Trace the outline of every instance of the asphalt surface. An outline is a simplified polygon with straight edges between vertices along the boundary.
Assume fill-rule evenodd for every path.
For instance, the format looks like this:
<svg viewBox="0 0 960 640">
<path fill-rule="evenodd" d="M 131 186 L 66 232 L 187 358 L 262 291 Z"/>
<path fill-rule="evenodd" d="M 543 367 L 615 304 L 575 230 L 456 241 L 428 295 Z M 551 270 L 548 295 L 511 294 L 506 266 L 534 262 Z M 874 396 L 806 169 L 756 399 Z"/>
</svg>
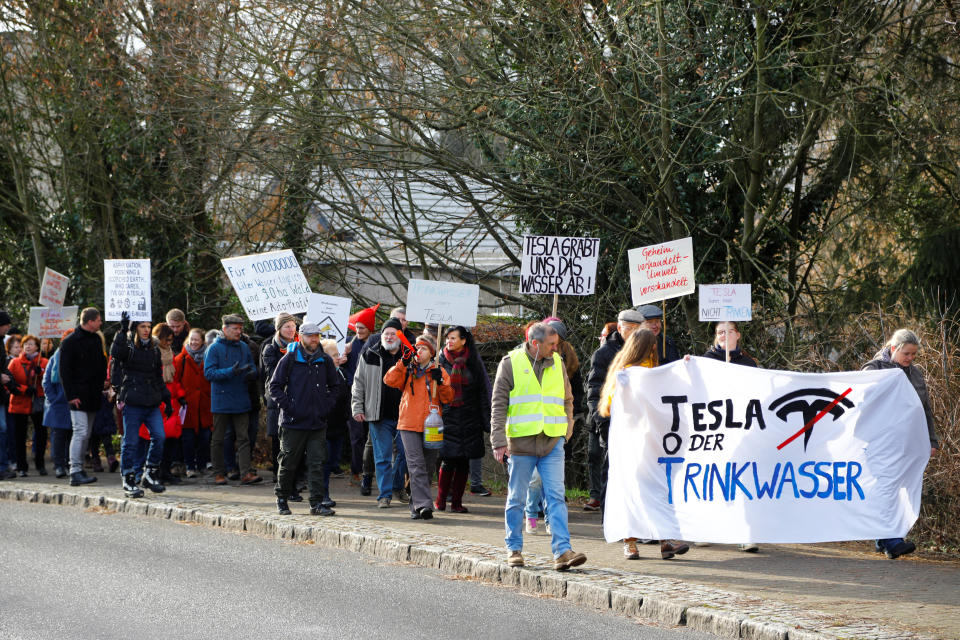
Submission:
<svg viewBox="0 0 960 640">
<path fill-rule="evenodd" d="M 207 638 L 214 637 L 353 638 L 360 637 L 485 639 L 602 637 L 606 639 L 699 640 L 715 637 L 684 629 L 666 629 L 641 625 L 637 621 L 547 598 L 532 597 L 509 588 L 484 585 L 413 565 L 391 564 L 347 552 L 115 513 L 97 507 L 84 511 L 51 505 L 3 502 L 0 507 L 0 562 L 6 577 L 0 584 L 0 637 L 7 639 L 58 638 Z"/>
</svg>

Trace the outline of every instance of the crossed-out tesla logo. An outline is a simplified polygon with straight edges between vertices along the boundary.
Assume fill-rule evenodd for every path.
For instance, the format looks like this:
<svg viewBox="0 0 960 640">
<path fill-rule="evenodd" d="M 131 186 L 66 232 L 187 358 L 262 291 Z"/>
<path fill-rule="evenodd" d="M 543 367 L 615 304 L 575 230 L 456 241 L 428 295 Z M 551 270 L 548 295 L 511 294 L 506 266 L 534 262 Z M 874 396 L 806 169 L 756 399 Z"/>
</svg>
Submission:
<svg viewBox="0 0 960 640">
<path fill-rule="evenodd" d="M 846 397 L 852 389 L 839 393 L 826 388 L 806 388 L 790 392 L 776 399 L 768 406 L 768 410 L 775 411 L 776 416 L 787 424 L 790 415 L 796 413 L 801 414 L 804 424 L 802 429 L 776 447 L 779 451 L 799 436 L 803 435 L 804 452 L 813 432 L 814 425 L 821 419 L 828 414 L 832 415 L 834 422 L 845 414 L 846 409 L 851 409 L 856 405 Z"/>
</svg>

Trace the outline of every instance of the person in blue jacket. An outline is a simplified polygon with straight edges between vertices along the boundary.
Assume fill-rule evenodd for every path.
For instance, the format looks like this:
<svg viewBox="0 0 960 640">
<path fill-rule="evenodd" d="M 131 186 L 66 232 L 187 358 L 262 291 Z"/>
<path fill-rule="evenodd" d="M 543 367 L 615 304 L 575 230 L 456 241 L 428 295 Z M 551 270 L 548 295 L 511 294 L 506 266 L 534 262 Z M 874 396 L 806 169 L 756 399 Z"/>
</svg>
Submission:
<svg viewBox="0 0 960 640">
<path fill-rule="evenodd" d="M 57 478 L 67 477 L 69 461 L 69 446 L 72 434 L 72 424 L 69 405 L 59 376 L 60 352 L 59 348 L 52 356 L 44 373 L 42 384 L 44 392 L 44 407 L 43 424 L 51 430 L 51 456 Z"/>
<path fill-rule="evenodd" d="M 247 415 L 251 408 L 247 382 L 255 380 L 258 374 L 250 349 L 241 339 L 244 320 L 239 315 L 229 314 L 222 317 L 222 336 L 217 338 L 207 349 L 204 359 L 204 375 L 211 384 L 211 410 L 213 418 L 213 430 L 211 440 L 211 455 L 215 484 L 224 486 L 227 482 L 223 442 L 228 426 L 232 425 L 236 438 L 237 458 L 242 475 L 240 483 L 246 485 L 263 481 L 251 464 L 251 447 L 247 427 Z"/>
</svg>

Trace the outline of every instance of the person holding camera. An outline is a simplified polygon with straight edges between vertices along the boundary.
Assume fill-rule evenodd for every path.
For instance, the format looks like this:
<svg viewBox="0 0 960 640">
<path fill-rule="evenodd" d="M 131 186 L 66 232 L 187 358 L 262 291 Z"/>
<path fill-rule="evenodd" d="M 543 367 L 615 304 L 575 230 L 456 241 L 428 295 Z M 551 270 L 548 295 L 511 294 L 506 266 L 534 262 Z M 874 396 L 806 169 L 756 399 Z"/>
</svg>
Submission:
<svg viewBox="0 0 960 640">
<path fill-rule="evenodd" d="M 207 349 L 204 361 L 204 375 L 211 384 L 211 409 L 213 417 L 213 430 L 211 440 L 211 455 L 215 485 L 227 485 L 224 449 L 223 444 L 227 428 L 232 425 L 236 438 L 237 463 L 242 474 L 241 484 L 248 485 L 263 481 L 251 464 L 251 445 L 248 433 L 248 414 L 251 408 L 247 382 L 255 380 L 258 375 L 250 348 L 241 339 L 244 320 L 239 315 L 229 314 L 222 317 L 222 336 L 217 338 Z"/>
</svg>

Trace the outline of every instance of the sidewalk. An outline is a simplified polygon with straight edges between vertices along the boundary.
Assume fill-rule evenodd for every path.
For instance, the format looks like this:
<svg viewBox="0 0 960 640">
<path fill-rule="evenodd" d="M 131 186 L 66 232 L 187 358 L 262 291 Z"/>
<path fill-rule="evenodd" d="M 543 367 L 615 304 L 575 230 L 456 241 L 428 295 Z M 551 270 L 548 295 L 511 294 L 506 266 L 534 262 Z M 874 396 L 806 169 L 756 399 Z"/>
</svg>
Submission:
<svg viewBox="0 0 960 640">
<path fill-rule="evenodd" d="M 671 624 L 681 624 L 726 637 L 798 639 L 805 638 L 960 638 L 960 562 L 933 561 L 910 557 L 892 561 L 871 551 L 867 543 L 762 546 L 760 554 L 746 554 L 727 544 L 692 549 L 671 562 L 660 560 L 658 546 L 641 545 L 641 561 L 625 561 L 619 544 L 606 544 L 602 539 L 599 515 L 571 507 L 570 526 L 574 549 L 587 553 L 588 563 L 566 574 L 553 571 L 548 536 L 525 536 L 526 571 L 506 568 L 503 538 L 503 496 L 484 498 L 466 496 L 470 514 L 438 513 L 433 521 L 411 521 L 407 505 L 395 501 L 390 509 L 377 509 L 375 496 L 364 497 L 344 479 L 331 479 L 331 495 L 337 502 L 335 518 L 310 517 L 308 502 L 290 503 L 294 516 L 277 516 L 271 483 L 248 487 L 211 485 L 205 480 L 188 481 L 161 494 L 149 494 L 138 500 L 124 500 L 119 474 L 100 473 L 97 483 L 78 488 L 51 477 L 0 481 L 0 498 L 101 506 L 127 512 L 196 522 L 264 535 L 309 540 L 322 545 L 346 548 L 395 560 L 410 561 L 546 594 Z"/>
</svg>

